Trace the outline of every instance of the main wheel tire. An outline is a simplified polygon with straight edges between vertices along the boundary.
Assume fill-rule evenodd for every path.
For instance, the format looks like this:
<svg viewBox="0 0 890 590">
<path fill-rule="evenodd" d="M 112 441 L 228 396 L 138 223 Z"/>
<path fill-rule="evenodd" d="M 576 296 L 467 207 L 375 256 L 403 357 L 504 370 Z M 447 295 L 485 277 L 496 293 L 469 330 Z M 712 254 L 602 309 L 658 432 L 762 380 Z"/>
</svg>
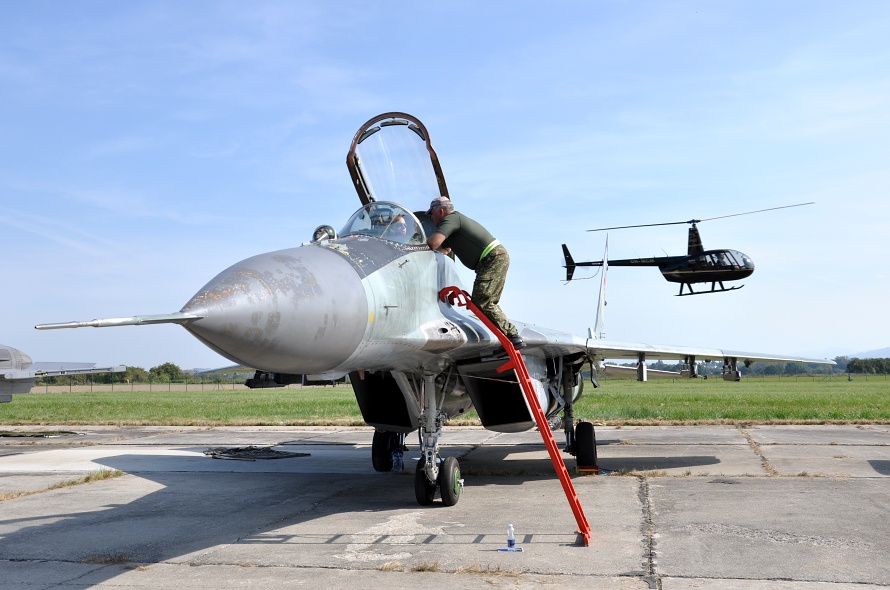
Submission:
<svg viewBox="0 0 890 590">
<path fill-rule="evenodd" d="M 422 457 L 418 462 L 415 474 L 414 485 L 416 498 L 418 503 L 423 506 L 428 506 L 433 503 L 437 486 L 436 482 L 430 482 L 425 473 L 425 461 Z"/>
<path fill-rule="evenodd" d="M 460 480 L 461 474 L 458 462 L 455 457 L 447 457 L 440 467 L 438 478 L 440 493 L 444 506 L 453 506 L 457 503 L 461 493 L 462 488 Z"/>
<path fill-rule="evenodd" d="M 594 426 L 592 423 L 582 421 L 577 424 L 575 431 L 575 440 L 576 462 L 579 468 L 588 467 L 595 467 L 597 464 L 597 452 Z"/>
<path fill-rule="evenodd" d="M 375 430 L 372 441 L 372 464 L 375 471 L 382 472 L 392 471 L 393 463 L 392 453 L 398 444 L 398 433 L 379 431 Z"/>
</svg>

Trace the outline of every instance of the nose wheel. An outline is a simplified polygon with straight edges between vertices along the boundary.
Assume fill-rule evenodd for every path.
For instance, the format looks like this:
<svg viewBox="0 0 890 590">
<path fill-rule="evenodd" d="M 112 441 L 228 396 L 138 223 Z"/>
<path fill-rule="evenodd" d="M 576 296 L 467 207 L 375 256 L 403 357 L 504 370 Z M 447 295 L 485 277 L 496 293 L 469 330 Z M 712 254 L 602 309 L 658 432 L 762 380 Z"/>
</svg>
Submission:
<svg viewBox="0 0 890 590">
<path fill-rule="evenodd" d="M 457 459 L 453 457 L 447 457 L 439 467 L 438 474 L 436 481 L 431 481 L 427 475 L 425 459 L 421 458 L 418 462 L 415 472 L 415 493 L 418 504 L 425 506 L 432 505 L 438 488 L 444 506 L 454 506 L 459 498 L 464 484 Z"/>
<path fill-rule="evenodd" d="M 434 500 L 436 491 L 437 483 L 429 480 L 425 472 L 425 461 L 422 457 L 418 462 L 415 474 L 415 493 L 418 504 L 425 506 L 431 505 Z"/>
<path fill-rule="evenodd" d="M 447 457 L 440 468 L 438 479 L 441 497 L 444 505 L 448 506 L 452 506 L 456 504 L 460 496 L 463 486 L 463 481 L 457 459 L 454 457 Z"/>
</svg>

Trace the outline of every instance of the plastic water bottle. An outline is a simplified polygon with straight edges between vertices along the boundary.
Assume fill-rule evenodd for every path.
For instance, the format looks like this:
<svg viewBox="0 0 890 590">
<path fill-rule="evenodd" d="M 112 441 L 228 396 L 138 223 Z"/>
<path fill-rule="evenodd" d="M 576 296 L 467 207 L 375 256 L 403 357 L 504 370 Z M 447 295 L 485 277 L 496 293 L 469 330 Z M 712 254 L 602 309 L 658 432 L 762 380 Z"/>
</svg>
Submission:
<svg viewBox="0 0 890 590">
<path fill-rule="evenodd" d="M 509 524 L 507 530 L 507 549 L 511 549 L 515 547 L 515 537 L 514 528 L 513 524 Z"/>
<path fill-rule="evenodd" d="M 404 471 L 403 452 L 401 448 L 392 451 L 393 464 L 392 472 L 400 473 Z"/>
</svg>

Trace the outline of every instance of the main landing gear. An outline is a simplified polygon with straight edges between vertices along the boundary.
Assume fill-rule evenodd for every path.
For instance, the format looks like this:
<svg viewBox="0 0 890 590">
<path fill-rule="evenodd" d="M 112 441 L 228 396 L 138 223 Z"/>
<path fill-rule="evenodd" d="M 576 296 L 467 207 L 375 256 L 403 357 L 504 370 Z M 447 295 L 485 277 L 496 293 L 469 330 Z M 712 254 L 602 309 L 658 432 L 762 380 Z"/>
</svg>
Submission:
<svg viewBox="0 0 890 590">
<path fill-rule="evenodd" d="M 590 422 L 582 421 L 577 424 L 575 435 L 576 464 L 579 472 L 595 473 L 599 473 L 599 469 L 597 463 L 597 455 L 595 433 L 594 425 Z"/>
<path fill-rule="evenodd" d="M 573 428 L 570 424 L 566 428 L 566 435 L 567 443 L 565 451 L 575 457 L 577 470 L 581 473 L 599 473 L 598 461 L 596 445 L 595 429 L 592 423 L 584 421 L 579 421 Z"/>
<path fill-rule="evenodd" d="M 375 471 L 382 472 L 388 472 L 393 470 L 393 451 L 404 449 L 404 441 L 405 435 L 401 433 L 379 431 L 375 430 L 372 441 L 372 464 Z"/>
<path fill-rule="evenodd" d="M 599 473 L 594 425 L 590 422 L 582 421 L 575 423 L 573 407 L 574 402 L 572 394 L 568 393 L 564 396 L 565 403 L 562 420 L 564 427 L 566 442 L 565 452 L 574 456 L 576 460 L 576 467 L 580 473 Z M 563 374 L 563 391 L 570 392 L 573 385 L 573 379 L 571 373 L 567 372 Z M 594 387 L 599 386 L 594 380 Z"/>
</svg>

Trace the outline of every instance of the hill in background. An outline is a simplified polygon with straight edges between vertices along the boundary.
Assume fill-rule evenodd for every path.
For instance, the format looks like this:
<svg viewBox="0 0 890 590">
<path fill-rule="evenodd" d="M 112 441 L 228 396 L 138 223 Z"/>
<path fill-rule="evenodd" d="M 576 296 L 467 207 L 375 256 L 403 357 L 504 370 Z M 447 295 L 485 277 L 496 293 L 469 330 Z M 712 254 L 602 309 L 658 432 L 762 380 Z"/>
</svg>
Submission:
<svg viewBox="0 0 890 590">
<path fill-rule="evenodd" d="M 850 355 L 848 355 L 852 358 L 868 359 L 871 358 L 890 358 L 890 347 L 883 348 L 859 353 Z"/>
</svg>

